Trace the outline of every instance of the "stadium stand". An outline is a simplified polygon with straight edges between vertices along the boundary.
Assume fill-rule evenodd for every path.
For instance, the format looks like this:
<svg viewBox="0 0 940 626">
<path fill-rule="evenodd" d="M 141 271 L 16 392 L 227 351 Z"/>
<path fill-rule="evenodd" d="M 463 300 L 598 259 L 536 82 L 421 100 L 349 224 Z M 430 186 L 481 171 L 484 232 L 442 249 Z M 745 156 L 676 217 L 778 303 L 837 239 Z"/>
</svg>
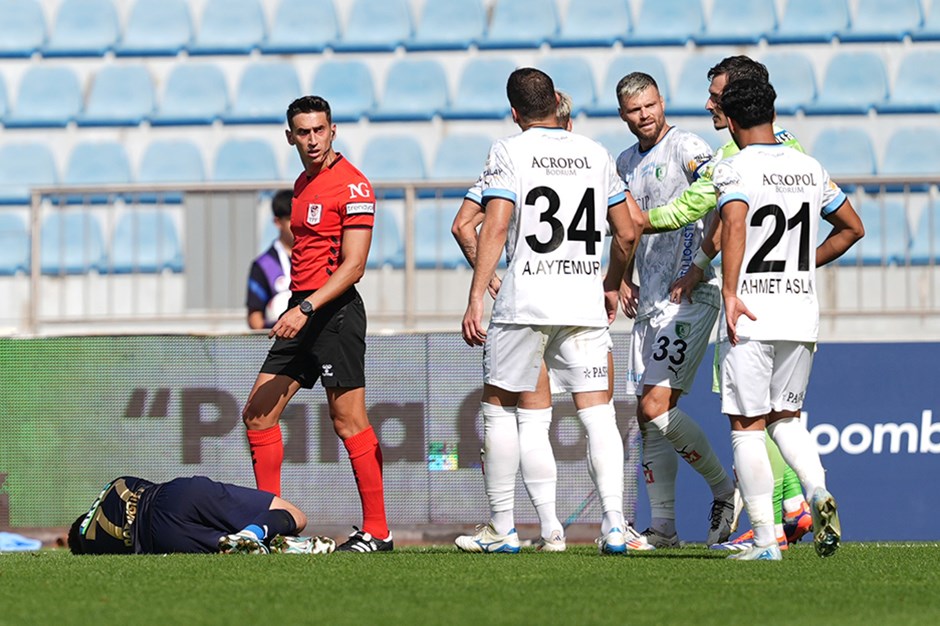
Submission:
<svg viewBox="0 0 940 626">
<path fill-rule="evenodd" d="M 95 185 L 126 184 L 132 181 L 131 167 L 123 144 L 116 141 L 93 141 L 89 140 L 80 142 L 74 146 L 70 154 L 63 179 L 64 185 Z M 95 193 L 90 195 L 70 194 L 67 198 L 68 203 L 83 203 L 102 204 L 111 201 L 109 194 Z"/>
<path fill-rule="evenodd" d="M 567 13 L 561 23 L 558 34 L 549 39 L 551 47 L 597 47 L 610 46 L 628 36 L 632 26 L 628 0 L 581 0 L 569 3 Z M 603 16 L 603 20 L 598 20 L 598 16 Z"/>
<path fill-rule="evenodd" d="M 422 149 L 414 137 L 410 135 L 396 134 L 392 135 L 376 134 L 367 141 L 361 160 L 361 171 L 369 172 L 368 177 L 373 181 L 408 181 L 423 180 L 426 176 L 426 171 Z"/>
<path fill-rule="evenodd" d="M 755 45 L 776 29 L 777 25 L 776 13 L 773 0 L 725 0 L 714 3 L 709 20 L 702 33 L 693 36 L 697 45 Z"/>
<path fill-rule="evenodd" d="M 430 179 L 447 180 L 460 180 L 467 181 L 468 185 L 477 179 L 484 168 L 489 149 L 492 144 L 492 139 L 488 136 L 480 134 L 452 134 L 443 137 L 438 145 L 430 174 Z M 464 195 L 465 190 L 456 192 L 460 196 Z"/>
<path fill-rule="evenodd" d="M 405 0 L 354 0 L 345 31 L 339 39 L 330 46 L 337 52 L 371 52 L 392 51 L 412 37 L 412 23 L 409 3 Z"/>
<path fill-rule="evenodd" d="M 208 0 L 201 15 L 201 23 L 195 39 L 189 49 L 189 53 L 194 55 L 247 54 L 259 46 L 265 36 L 265 24 L 264 15 L 258 0 Z"/>
<path fill-rule="evenodd" d="M 233 106 L 230 111 L 222 116 L 223 123 L 232 124 L 283 124 L 285 120 L 285 111 L 289 102 L 304 94 L 296 70 L 292 64 L 284 61 L 265 61 L 250 63 L 244 66 Z"/>
<path fill-rule="evenodd" d="M 558 18 L 555 0 L 496 0 L 489 28 L 483 38 L 477 42 L 480 49 L 498 49 L 537 48 L 558 33 Z"/>
<path fill-rule="evenodd" d="M 8 276 L 28 272 L 30 267 L 30 236 L 25 224 L 19 215 L 13 213 L 8 210 L 0 210 L 0 276 Z"/>
<path fill-rule="evenodd" d="M 112 65 L 103 67 L 94 77 L 84 111 L 77 118 L 77 123 L 81 126 L 136 126 L 152 115 L 155 105 L 155 97 L 153 83 L 145 65 Z"/>
<path fill-rule="evenodd" d="M 864 266 L 903 265 L 909 254 L 910 243 L 904 206 L 899 201 L 889 200 L 882 202 L 875 198 L 864 196 L 860 202 L 852 204 L 863 221 L 866 236 L 835 262 L 843 266 L 860 265 Z M 820 238 L 828 234 L 829 228 L 821 223 Z"/>
<path fill-rule="evenodd" d="M 211 63 L 182 63 L 174 66 L 166 82 L 162 99 L 157 112 L 151 119 L 152 125 L 202 125 L 211 124 L 228 109 L 229 101 L 225 77 L 218 65 Z"/>
<path fill-rule="evenodd" d="M 113 48 L 118 38 L 120 27 L 116 10 L 111 0 L 65 0 L 58 9 L 54 26 L 47 42 L 41 51 L 45 57 L 63 57 L 102 56 Z"/>
<path fill-rule="evenodd" d="M 913 50 L 904 56 L 900 64 L 891 93 L 886 102 L 875 105 L 878 113 L 898 113 L 902 114 L 935 113 L 940 112 L 940 52 L 933 50 Z"/>
<path fill-rule="evenodd" d="M 8 143 L 0 146 L 0 204 L 26 205 L 30 203 L 30 188 L 34 186 L 52 186 L 58 183 L 57 168 L 51 151 L 45 143 L 31 142 L 29 143 Z"/>
<path fill-rule="evenodd" d="M 671 97 L 668 75 L 662 62 L 659 57 L 651 55 L 631 55 L 626 54 L 616 56 L 610 63 L 607 69 L 601 90 L 596 97 L 597 105 L 586 108 L 586 113 L 590 116 L 618 116 L 619 105 L 616 94 L 616 87 L 621 78 L 627 74 L 636 71 L 647 73 L 656 80 L 661 94 L 668 107 Z M 575 100 L 574 105 L 579 105 Z"/>
<path fill-rule="evenodd" d="M 161 210 L 139 209 L 124 212 L 117 221 L 111 238 L 110 255 L 110 270 L 117 274 L 140 273 L 159 273 L 166 270 L 176 273 L 183 272 L 183 257 L 179 237 L 172 219 L 168 213 Z"/>
<path fill-rule="evenodd" d="M 869 176 L 876 174 L 877 162 L 873 147 L 868 133 L 860 128 L 847 128 L 838 127 L 824 129 L 817 138 L 810 153 L 826 168 L 832 178 L 838 183 L 842 177 Z M 840 184 L 847 193 L 854 191 L 855 185 Z M 869 191 L 877 191 L 876 187 Z"/>
<path fill-rule="evenodd" d="M 270 54 L 294 54 L 322 52 L 338 38 L 340 32 L 335 9 L 332 0 L 280 0 L 268 35 L 260 47 L 262 52 Z"/>
<path fill-rule="evenodd" d="M 849 26 L 850 13 L 847 0 L 788 0 L 776 30 L 767 34 L 767 40 L 769 44 L 829 43 Z"/>
<path fill-rule="evenodd" d="M 77 75 L 69 65 L 53 66 L 43 64 L 30 66 L 20 81 L 16 102 L 4 120 L 5 126 L 15 128 L 47 128 L 64 127 L 77 116 L 82 105 L 82 89 Z"/>
<path fill-rule="evenodd" d="M 465 50 L 484 36 L 486 22 L 486 14 L 481 0 L 437 0 L 425 3 L 413 36 L 405 42 L 406 49 L 410 51 L 435 50 Z"/>
<path fill-rule="evenodd" d="M 356 122 L 375 105 L 375 91 L 371 71 L 364 62 L 356 60 L 334 60 L 325 60 L 317 70 L 312 80 L 311 93 L 323 96 L 330 102 L 333 122 Z"/>
<path fill-rule="evenodd" d="M 46 36 L 46 29 L 45 18 L 40 5 L 34 0 L 0 0 L 0 57 L 29 57 L 41 49 L 45 42 Z"/>
<path fill-rule="evenodd" d="M 417 211 L 415 219 L 415 266 L 419 269 L 450 269 L 469 266 L 451 233 L 453 216 L 459 203 L 435 200 L 425 202 Z"/>
<path fill-rule="evenodd" d="M 838 35 L 842 42 L 885 42 L 902 41 L 906 36 L 920 28 L 923 22 L 923 16 L 920 0 L 859 0 L 855 15 L 848 28 Z"/>
<path fill-rule="evenodd" d="M 721 60 L 725 55 L 709 53 L 688 57 L 682 68 L 679 80 L 666 112 L 673 115 L 710 115 L 705 108 L 707 97 L 708 80 L 707 76 L 708 70 Z"/>
<path fill-rule="evenodd" d="M 205 169 L 201 152 L 193 142 L 183 139 L 171 140 L 156 140 L 149 143 L 141 159 L 137 176 L 137 183 L 177 183 L 200 182 L 206 180 Z M 159 193 L 145 192 L 134 196 L 134 200 L 141 203 L 181 203 L 184 196 L 179 192 Z"/>
<path fill-rule="evenodd" d="M 415 59 L 405 58 L 394 63 L 386 72 L 385 91 L 380 103 L 369 115 L 370 121 L 427 121 L 449 106 L 447 80 L 444 68 L 438 61 L 431 59 Z"/>
<path fill-rule="evenodd" d="M 898 129 L 888 139 L 885 149 L 880 173 L 888 176 L 935 175 L 940 171 L 940 130 L 932 126 L 918 126 Z M 910 185 L 910 191 L 926 191 L 929 186 L 924 184 Z M 903 191 L 903 185 L 889 185 L 886 190 L 893 192 Z"/>
<path fill-rule="evenodd" d="M 43 219 L 40 238 L 41 244 L 40 257 L 41 272 L 46 275 L 75 275 L 95 271 L 103 274 L 107 269 L 107 253 L 100 223 L 91 211 L 75 208 L 69 208 L 50 213 Z"/>
<path fill-rule="evenodd" d="M 8 99 L 7 92 L 6 83 L 1 74 L 0 76 L 0 123 L 2 123 L 8 112 Z"/>
<path fill-rule="evenodd" d="M 704 22 L 703 12 L 700 0 L 643 0 L 640 11 L 632 32 L 623 43 L 630 45 L 668 46 L 673 45 L 683 46 L 692 38 L 702 33 Z"/>
<path fill-rule="evenodd" d="M 623 130 L 603 133 L 594 136 L 593 139 L 606 148 L 615 159 L 622 152 L 634 144 L 638 140 L 624 126 Z"/>
<path fill-rule="evenodd" d="M 596 101 L 595 84 L 592 71 L 590 65 L 584 57 L 578 56 L 567 56 L 563 57 L 547 57 L 534 64 L 552 77 L 556 89 L 566 92 L 572 99 L 572 116 L 577 116 L 583 111 L 588 110 L 595 106 Z"/>
<path fill-rule="evenodd" d="M 121 39 L 115 47 L 115 55 L 120 56 L 174 56 L 191 45 L 193 33 L 192 21 L 186 0 L 137 0 L 131 10 Z"/>
<path fill-rule="evenodd" d="M 775 102 L 776 111 L 780 115 L 794 115 L 800 110 L 814 102 L 817 94 L 815 75 L 812 62 L 809 57 L 800 52 L 772 52 L 762 59 L 768 70 L 777 95 Z"/>
<path fill-rule="evenodd" d="M 404 267 L 405 256 L 404 245 L 398 223 L 392 207 L 380 203 L 379 208 L 376 212 L 372 241 L 366 267 L 372 269 L 388 266 L 396 270 Z M 377 200 L 382 200 L 382 196 L 378 196 Z"/>
<path fill-rule="evenodd" d="M 912 231 L 911 252 L 911 263 L 917 265 L 940 264 L 940 201 L 934 196 L 927 205 L 923 207 L 918 220 Z"/>
<path fill-rule="evenodd" d="M 441 113 L 443 119 L 501 119 L 509 114 L 509 106 L 506 100 L 505 91 L 506 77 L 516 68 L 516 64 L 510 59 L 502 57 L 471 58 L 463 68 L 460 78 L 456 95 L 449 108 Z"/>
<path fill-rule="evenodd" d="M 921 28 L 915 30 L 910 34 L 913 41 L 935 41 L 940 40 L 940 4 L 932 4 L 929 15 L 927 15 Z"/>
<path fill-rule="evenodd" d="M 863 115 L 884 101 L 887 95 L 888 83 L 883 60 L 877 53 L 869 51 L 836 53 L 832 58 L 827 68 L 823 85 L 816 102 L 808 105 L 804 109 L 807 114 L 820 115 Z"/>
<path fill-rule="evenodd" d="M 214 162 L 212 179 L 221 182 L 247 181 L 266 182 L 276 181 L 281 179 L 276 157 L 269 142 L 261 139 L 244 139 L 230 138 L 223 142 L 218 148 Z"/>
</svg>

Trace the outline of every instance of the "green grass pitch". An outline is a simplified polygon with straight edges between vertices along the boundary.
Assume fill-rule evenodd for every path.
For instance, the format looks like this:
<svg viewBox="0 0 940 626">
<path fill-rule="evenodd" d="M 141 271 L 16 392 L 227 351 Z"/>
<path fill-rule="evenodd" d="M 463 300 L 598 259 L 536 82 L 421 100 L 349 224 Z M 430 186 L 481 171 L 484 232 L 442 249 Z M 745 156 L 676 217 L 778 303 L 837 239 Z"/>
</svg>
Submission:
<svg viewBox="0 0 940 626">
<path fill-rule="evenodd" d="M 63 550 L 0 555 L 0 624 L 477 624 L 828 624 L 940 624 L 940 546 L 936 544 L 845 544 L 833 558 L 819 559 L 808 542 L 785 552 L 784 562 L 736 562 L 700 546 L 615 557 L 598 555 L 592 546 L 572 546 L 562 554 L 479 555 L 458 553 L 453 547 L 402 548 L 391 554 L 274 555 L 72 556 Z"/>
</svg>

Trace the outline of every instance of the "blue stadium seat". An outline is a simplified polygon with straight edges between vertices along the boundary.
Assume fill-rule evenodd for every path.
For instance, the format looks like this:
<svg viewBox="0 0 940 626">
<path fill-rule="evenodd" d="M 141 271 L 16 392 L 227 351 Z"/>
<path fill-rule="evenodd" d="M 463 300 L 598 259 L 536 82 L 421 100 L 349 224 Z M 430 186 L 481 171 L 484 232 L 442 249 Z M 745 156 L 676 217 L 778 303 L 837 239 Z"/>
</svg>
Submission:
<svg viewBox="0 0 940 626">
<path fill-rule="evenodd" d="M 492 141 L 490 137 L 480 134 L 451 134 L 443 137 L 438 145 L 435 158 L 430 171 L 430 178 L 434 179 L 456 181 L 466 181 L 468 187 L 478 178 L 484 168 Z M 463 196 L 466 189 L 449 195 Z"/>
<path fill-rule="evenodd" d="M 116 274 L 139 273 L 159 273 L 166 270 L 176 273 L 183 272 L 183 256 L 179 237 L 171 216 L 166 211 L 145 209 L 136 209 L 124 212 L 117 221 L 111 239 L 110 270 Z"/>
<path fill-rule="evenodd" d="M 46 29 L 44 15 L 40 4 L 34 0 L 0 0 L 0 57 L 29 57 L 43 46 L 46 36 Z"/>
<path fill-rule="evenodd" d="M 87 273 L 91 271 L 103 272 L 107 271 L 107 254 L 101 227 L 97 218 L 91 212 L 76 208 L 59 209 L 46 216 L 41 225 L 40 244 L 41 273 L 48 275 L 74 275 Z"/>
<path fill-rule="evenodd" d="M 883 204 L 876 197 L 866 196 L 854 207 L 861 218 L 865 229 L 865 237 L 854 245 L 850 250 L 836 261 L 841 266 L 851 266 L 860 264 L 864 266 L 903 265 L 909 253 L 910 243 L 905 209 L 901 201 L 885 200 Z M 825 237 L 829 231 L 828 223 L 820 223 L 820 238 Z"/>
<path fill-rule="evenodd" d="M 0 204 L 18 204 L 25 205 L 30 203 L 30 188 L 34 186 L 51 186 L 59 182 L 55 161 L 47 144 L 41 141 L 33 143 L 6 143 L 0 147 Z"/>
<path fill-rule="evenodd" d="M 37 128 L 64 127 L 77 116 L 82 103 L 82 91 L 78 77 L 71 67 L 64 66 L 32 65 L 21 78 L 16 103 L 4 121 L 6 127 L 32 127 Z"/>
<path fill-rule="evenodd" d="M 463 68 L 458 85 L 456 96 L 451 102 L 450 108 L 442 112 L 443 119 L 501 119 L 509 115 L 510 109 L 505 91 L 507 78 L 516 68 L 516 63 L 506 58 L 478 57 L 469 59 Z"/>
<path fill-rule="evenodd" d="M 191 44 L 193 32 L 192 21 L 187 3 L 183 0 L 136 0 L 128 18 L 121 41 L 117 44 L 115 52 L 119 56 L 174 56 Z"/>
<path fill-rule="evenodd" d="M 451 232 L 451 226 L 459 203 L 434 200 L 422 202 L 422 206 L 417 210 L 415 218 L 415 266 L 419 269 L 452 269 L 469 266 Z"/>
<path fill-rule="evenodd" d="M 198 33 L 189 49 L 190 54 L 203 55 L 232 54 L 247 54 L 259 46 L 265 36 L 265 24 L 264 15 L 258 0 L 209 0 L 204 8 Z"/>
<path fill-rule="evenodd" d="M 384 96 L 376 109 L 369 114 L 370 121 L 429 121 L 449 104 L 447 80 L 442 64 L 432 59 L 422 59 L 404 58 L 394 63 L 386 72 Z"/>
<path fill-rule="evenodd" d="M 228 139 L 217 149 L 213 171 L 213 180 L 223 182 L 247 181 L 268 182 L 280 180 L 280 174 L 275 155 L 269 142 L 259 139 Z"/>
<path fill-rule="evenodd" d="M 911 263 L 917 265 L 940 264 L 940 201 L 933 197 L 923 209 L 916 225 L 912 231 L 911 252 Z"/>
<path fill-rule="evenodd" d="M 6 85 L 2 75 L 0 75 L 0 123 L 2 123 L 8 112 L 8 99 Z"/>
<path fill-rule="evenodd" d="M 335 9 L 332 0 L 280 0 L 269 33 L 261 47 L 262 52 L 272 54 L 316 53 L 321 52 L 339 37 L 339 27 Z"/>
<path fill-rule="evenodd" d="M 884 153 L 880 174 L 887 176 L 935 176 L 940 170 L 940 130 L 933 126 L 918 126 L 896 130 L 889 138 Z M 910 191 L 927 191 L 930 185 L 919 184 L 910 186 Z M 903 185 L 887 185 L 887 191 L 903 191 Z"/>
<path fill-rule="evenodd" d="M 79 126 L 137 126 L 154 112 L 155 96 L 150 74 L 144 65 L 110 65 L 104 67 L 95 75 L 84 112 L 77 119 Z"/>
<path fill-rule="evenodd" d="M 914 30 L 911 34 L 913 41 L 935 41 L 940 40 L 940 4 L 936 4 L 931 7 L 929 15 L 925 19 L 921 28 Z"/>
<path fill-rule="evenodd" d="M 617 131 L 605 132 L 594 136 L 593 139 L 605 147 L 608 151 L 615 159 L 625 150 L 637 142 L 636 137 L 629 132 L 625 125 L 622 131 Z"/>
<path fill-rule="evenodd" d="M 902 41 L 909 34 L 918 30 L 924 22 L 920 0 L 859 0 L 855 16 L 848 28 L 840 33 L 839 37 L 842 42 L 883 42 Z"/>
<path fill-rule="evenodd" d="M 843 184 L 840 179 L 858 176 L 871 176 L 877 173 L 877 163 L 873 147 L 868 133 L 860 128 L 827 128 L 822 131 L 816 139 L 811 154 L 824 166 L 834 180 L 847 192 L 853 192 L 856 186 Z M 870 190 L 877 191 L 877 187 Z"/>
<path fill-rule="evenodd" d="M 387 204 L 379 202 L 376 209 L 373 231 L 373 235 L 366 267 L 372 269 L 388 266 L 394 269 L 399 269 L 403 267 L 405 258 L 403 241 L 400 228 L 395 215 Z"/>
<path fill-rule="evenodd" d="M 374 182 L 397 181 L 408 181 L 423 180 L 426 176 L 423 151 L 412 135 L 396 135 L 375 134 L 365 145 L 360 168 L 367 178 Z"/>
<path fill-rule="evenodd" d="M 676 89 L 667 109 L 667 114 L 678 115 L 711 115 L 704 107 L 708 96 L 707 90 L 709 83 L 707 76 L 709 70 L 722 59 L 725 55 L 705 54 L 701 54 L 688 57 L 682 68 Z"/>
<path fill-rule="evenodd" d="M 555 88 L 568 94 L 572 99 L 572 117 L 577 116 L 580 112 L 591 109 L 596 104 L 596 91 L 592 67 L 584 57 L 576 56 L 548 56 L 536 62 L 536 66 L 552 77 Z"/>
<path fill-rule="evenodd" d="M 803 108 L 807 114 L 834 115 L 866 114 L 875 106 L 883 102 L 887 94 L 887 79 L 884 65 L 880 56 L 873 52 L 839 52 L 829 62 L 822 88 L 816 102 Z"/>
<path fill-rule="evenodd" d="M 799 43 L 830 43 L 837 34 L 842 32 L 848 27 L 850 14 L 847 0 L 788 0 L 782 17 L 776 31 L 767 34 L 767 41 L 772 44 Z"/>
<path fill-rule="evenodd" d="M 202 154 L 199 148 L 189 140 L 181 139 L 154 140 L 149 143 L 142 157 L 138 171 L 137 183 L 178 183 L 203 182 L 206 178 Z M 182 201 L 182 194 L 175 192 L 162 193 L 146 192 L 133 197 L 137 202 L 148 203 L 158 202 L 171 203 L 178 203 Z"/>
<path fill-rule="evenodd" d="M 776 13 L 773 0 L 724 0 L 714 3 L 708 23 L 703 32 L 693 37 L 698 45 L 755 45 L 769 33 L 773 32 L 777 26 Z"/>
<path fill-rule="evenodd" d="M 799 52 L 771 52 L 762 61 L 768 69 L 771 81 L 777 94 L 775 105 L 777 115 L 793 115 L 805 106 L 814 102 L 817 94 L 815 74 L 812 62 L 809 57 Z"/>
<path fill-rule="evenodd" d="M 405 48 L 411 51 L 428 50 L 465 50 L 472 44 L 482 38 L 486 23 L 486 14 L 481 0 L 436 0 L 432 2 L 425 2 L 423 12 L 415 30 L 413 37 L 405 42 Z"/>
<path fill-rule="evenodd" d="M 60 56 L 78 57 L 83 56 L 102 56 L 114 47 L 120 29 L 117 13 L 111 0 L 65 0 L 59 7 L 54 27 L 47 43 L 43 48 L 43 55 L 47 57 Z"/>
<path fill-rule="evenodd" d="M 354 0 L 345 31 L 339 40 L 332 45 L 333 49 L 340 52 L 364 52 L 393 51 L 412 36 L 412 22 L 408 0 Z"/>
<path fill-rule="evenodd" d="M 489 28 L 483 38 L 477 42 L 480 49 L 503 49 L 536 48 L 558 33 L 558 18 L 554 0 L 496 0 Z"/>
<path fill-rule="evenodd" d="M 624 42 L 627 45 L 651 45 L 655 46 L 674 45 L 683 45 L 702 32 L 704 20 L 702 11 L 701 0 L 644 0 L 632 32 Z"/>
<path fill-rule="evenodd" d="M 936 50 L 921 50 L 915 49 L 907 54 L 901 61 L 892 91 L 887 101 L 876 106 L 879 113 L 940 113 L 940 53 Z"/>
<path fill-rule="evenodd" d="M 355 60 L 326 60 L 321 64 L 313 78 L 311 92 L 327 99 L 330 103 L 333 121 L 341 123 L 346 122 L 357 122 L 364 115 L 373 108 L 375 99 L 372 75 L 366 63 Z"/>
<path fill-rule="evenodd" d="M 244 66 L 234 104 L 229 113 L 222 116 L 223 122 L 231 124 L 258 124 L 262 123 L 285 124 L 285 112 L 288 104 L 303 94 L 295 67 L 289 62 L 271 62 L 249 63 Z"/>
<path fill-rule="evenodd" d="M 8 276 L 28 272 L 30 267 L 30 236 L 23 220 L 17 215 L 9 211 L 0 211 L 0 276 Z"/>
<path fill-rule="evenodd" d="M 661 95 L 668 106 L 671 97 L 668 76 L 660 57 L 651 55 L 633 55 L 622 54 L 614 57 L 607 69 L 602 88 L 597 97 L 597 105 L 587 108 L 586 113 L 591 116 L 618 116 L 619 104 L 616 93 L 616 87 L 621 78 L 630 73 L 637 71 L 647 73 L 656 80 Z"/>
<path fill-rule="evenodd" d="M 199 125 L 212 124 L 228 107 L 228 96 L 225 78 L 221 70 L 217 65 L 208 63 L 181 63 L 174 66 L 167 80 L 158 111 L 151 120 L 152 125 Z"/>
<path fill-rule="evenodd" d="M 631 28 L 630 6 L 627 0 L 580 0 L 569 3 L 567 14 L 561 24 L 558 34 L 550 38 L 551 47 L 571 47 L 610 46 L 628 36 Z"/>
<path fill-rule="evenodd" d="M 131 167 L 123 144 L 116 141 L 82 141 L 74 146 L 70 154 L 63 181 L 64 185 L 95 185 L 126 184 L 132 181 Z M 66 198 L 69 203 L 90 203 L 97 204 L 109 202 L 108 194 L 93 193 L 89 195 L 71 195 Z"/>
</svg>

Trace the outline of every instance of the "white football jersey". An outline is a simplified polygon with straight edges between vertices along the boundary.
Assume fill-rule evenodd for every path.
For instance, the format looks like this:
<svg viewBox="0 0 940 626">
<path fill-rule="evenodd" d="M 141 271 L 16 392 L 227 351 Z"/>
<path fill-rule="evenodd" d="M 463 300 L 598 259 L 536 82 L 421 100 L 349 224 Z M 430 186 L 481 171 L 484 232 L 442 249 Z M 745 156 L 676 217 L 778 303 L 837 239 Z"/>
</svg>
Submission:
<svg viewBox="0 0 940 626">
<path fill-rule="evenodd" d="M 697 178 L 700 168 L 712 159 L 711 149 L 705 141 L 693 133 L 672 127 L 658 143 L 646 152 L 640 151 L 639 142 L 621 153 L 617 160 L 618 171 L 643 212 L 664 205 L 678 197 Z M 636 251 L 635 262 L 638 275 L 639 291 L 637 319 L 645 319 L 669 304 L 669 288 L 672 283 L 687 272 L 700 245 L 708 221 L 715 218 L 710 214 L 704 218 L 673 231 L 642 235 Z M 710 303 L 718 309 L 720 302 L 720 289 L 713 269 L 709 266 L 705 271 L 704 280 L 692 291 L 693 302 Z"/>
<path fill-rule="evenodd" d="M 782 145 L 757 144 L 749 146 L 718 164 L 715 169 L 714 178 L 719 210 L 728 202 L 738 200 L 747 203 L 745 252 L 738 281 L 737 294 L 758 320 L 752 321 L 743 315 L 737 320 L 738 337 L 762 340 L 816 341 L 818 334 L 818 306 L 815 277 L 815 254 L 821 217 L 838 209 L 845 200 L 845 194 L 830 179 L 825 169 L 814 158 Z M 721 339 L 727 339 L 726 325 L 720 323 Z"/>
<path fill-rule="evenodd" d="M 604 307 L 601 264 L 608 207 L 625 200 L 625 190 L 610 153 L 594 140 L 557 128 L 534 127 L 515 136 L 497 141 L 491 148 L 483 178 L 482 199 L 484 204 L 495 198 L 510 200 L 514 205 L 506 245 L 508 267 L 492 311 L 491 320 L 500 323 L 538 325 L 607 326 L 607 315 Z"/>
</svg>

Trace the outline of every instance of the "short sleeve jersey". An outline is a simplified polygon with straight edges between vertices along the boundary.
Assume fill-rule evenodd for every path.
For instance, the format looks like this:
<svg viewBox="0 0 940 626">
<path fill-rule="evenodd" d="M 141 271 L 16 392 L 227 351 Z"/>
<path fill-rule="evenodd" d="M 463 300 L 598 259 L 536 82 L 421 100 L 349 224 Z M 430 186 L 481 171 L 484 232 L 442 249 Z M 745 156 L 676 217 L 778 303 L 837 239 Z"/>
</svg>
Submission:
<svg viewBox="0 0 940 626">
<path fill-rule="evenodd" d="M 607 327 L 607 315 L 604 307 L 601 263 L 608 208 L 625 200 L 624 184 L 617 175 L 613 158 L 601 145 L 585 137 L 557 128 L 536 127 L 495 143 L 491 149 L 484 174 L 481 194 L 484 205 L 495 198 L 507 200 L 514 204 L 508 232 L 506 250 L 509 264 L 490 319 L 498 323 Z"/>
<path fill-rule="evenodd" d="M 747 203 L 745 251 L 737 286 L 737 295 L 757 318 L 755 322 L 742 315 L 736 323 L 739 337 L 760 340 L 816 341 L 818 334 L 818 305 L 815 276 L 815 254 L 820 218 L 837 210 L 845 200 L 845 194 L 830 179 L 825 169 L 813 158 L 779 144 L 775 145 L 760 144 L 749 146 L 718 164 L 713 176 L 720 210 L 732 200 Z M 721 324 L 721 339 L 727 339 L 726 327 Z"/>
<path fill-rule="evenodd" d="M 153 485 L 150 481 L 134 477 L 124 476 L 106 484 L 80 524 L 80 541 L 86 554 L 128 554 L 134 552 L 131 528 L 137 517 L 144 513 L 137 508 L 142 490 Z"/>
<path fill-rule="evenodd" d="M 279 316 L 286 308 L 290 284 L 290 265 L 289 256 L 280 240 L 275 240 L 273 244 L 261 255 L 255 259 L 250 270 L 248 282 L 246 305 L 249 312 L 259 311 L 264 313 L 265 327 L 270 328 L 275 324 Z"/>
<path fill-rule="evenodd" d="M 644 152 L 635 144 L 621 154 L 617 160 L 618 171 L 643 211 L 666 204 L 680 195 L 699 176 L 701 169 L 712 159 L 711 150 L 707 143 L 695 134 L 674 127 L 669 129 L 656 145 Z M 668 304 L 670 284 L 687 272 L 703 237 L 709 216 L 687 224 L 678 230 L 641 235 L 635 258 L 640 285 L 637 319 L 645 319 Z M 713 268 L 707 267 L 704 281 L 698 284 L 692 294 L 693 302 L 706 302 L 718 309 L 720 302 L 720 292 Z"/>
<path fill-rule="evenodd" d="M 374 223 L 375 201 L 372 186 L 362 173 L 339 154 L 332 164 L 310 179 L 305 172 L 296 179 L 292 203 L 291 230 L 294 236 L 294 244 L 291 256 L 291 291 L 316 290 L 323 286 L 342 261 L 341 248 L 343 232 L 351 228 L 372 228 Z"/>
</svg>

